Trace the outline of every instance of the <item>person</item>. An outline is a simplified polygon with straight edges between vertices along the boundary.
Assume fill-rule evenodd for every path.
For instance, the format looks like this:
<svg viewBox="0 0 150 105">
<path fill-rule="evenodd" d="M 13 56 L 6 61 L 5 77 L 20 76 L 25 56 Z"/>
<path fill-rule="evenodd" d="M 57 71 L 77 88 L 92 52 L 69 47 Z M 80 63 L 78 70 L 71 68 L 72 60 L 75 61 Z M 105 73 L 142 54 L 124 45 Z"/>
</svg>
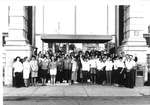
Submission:
<svg viewBox="0 0 150 105">
<path fill-rule="evenodd" d="M 57 59 L 57 65 L 56 63 L 57 68 L 56 81 L 60 82 L 61 84 L 63 81 L 63 61 L 61 57 L 59 56 Z"/>
<path fill-rule="evenodd" d="M 36 79 L 38 76 L 38 63 L 35 56 L 32 56 L 31 59 L 30 63 L 31 71 L 31 82 L 33 86 L 36 86 L 37 85 L 36 80 Z"/>
<path fill-rule="evenodd" d="M 109 85 L 111 85 L 112 81 L 112 72 L 113 64 L 110 57 L 108 57 L 105 63 L 106 67 L 105 70 L 106 68 L 106 83 Z"/>
<path fill-rule="evenodd" d="M 104 76 L 103 70 L 105 66 L 104 61 L 103 63 L 102 59 L 98 59 L 100 60 L 97 60 L 97 69 L 96 82 L 98 84 L 102 84 L 104 79 L 103 78 L 103 74 Z"/>
<path fill-rule="evenodd" d="M 20 61 L 21 58 L 20 57 L 16 57 L 15 62 L 13 64 L 13 74 L 15 82 L 14 85 L 16 87 L 21 87 L 22 86 L 22 82 L 21 84 L 22 80 L 21 82 L 22 78 L 23 66 L 23 65 Z"/>
<path fill-rule="evenodd" d="M 39 52 L 38 57 L 38 69 L 39 67 L 38 72 L 38 82 L 41 82 L 41 77 L 42 79 L 41 73 L 42 75 L 41 71 L 42 72 L 41 68 L 43 59 L 43 54 L 42 56 L 41 52 Z"/>
<path fill-rule="evenodd" d="M 52 61 L 48 64 L 50 64 L 49 68 L 50 67 L 49 69 L 50 71 L 51 83 L 51 84 L 55 85 L 56 79 L 57 69 L 56 62 L 54 56 L 51 57 Z"/>
<path fill-rule="evenodd" d="M 71 82 L 71 73 L 72 65 L 71 60 L 68 55 L 67 55 L 65 59 L 64 60 L 64 66 L 63 64 L 64 70 L 64 79 L 67 80 L 67 83 Z"/>
<path fill-rule="evenodd" d="M 82 69 L 83 78 L 82 82 L 85 83 L 87 83 L 89 73 L 90 69 L 90 65 L 88 60 L 86 56 L 84 59 L 81 57 L 80 58 L 82 66 L 81 71 Z"/>
<path fill-rule="evenodd" d="M 26 87 L 30 86 L 29 85 L 29 78 L 31 69 L 30 64 L 28 57 L 24 57 L 23 68 L 23 76 L 25 88 Z"/>
<path fill-rule="evenodd" d="M 126 87 L 131 88 L 133 88 L 135 84 L 134 83 L 134 73 L 135 61 L 131 58 L 133 57 L 129 57 L 126 61 L 125 63 L 127 70 L 126 77 L 127 75 L 127 82 Z"/>
<path fill-rule="evenodd" d="M 118 80 L 119 86 L 124 86 L 125 84 L 125 76 L 126 72 L 125 74 L 126 71 L 124 63 L 124 60 L 121 56 L 118 61 L 117 66 L 118 68 L 117 73 L 119 73 L 118 76 Z"/>
<path fill-rule="evenodd" d="M 41 76 L 42 82 L 42 86 L 46 86 L 46 79 L 48 71 L 50 61 L 49 63 L 49 60 L 48 60 L 46 55 L 42 56 L 44 57 L 41 64 Z"/>
<path fill-rule="evenodd" d="M 71 84 L 77 83 L 77 71 L 78 67 L 77 62 L 75 57 L 74 56 L 71 62 L 72 63 L 72 67 L 71 80 Z"/>
<path fill-rule="evenodd" d="M 91 82 L 92 84 L 96 84 L 96 67 L 97 69 L 96 61 L 94 57 L 94 55 L 92 55 L 90 61 L 89 59 L 90 67 L 90 72 Z"/>
<path fill-rule="evenodd" d="M 118 69 L 118 65 L 119 61 L 118 57 L 115 57 L 113 61 L 113 72 L 112 70 L 113 76 L 112 74 L 113 78 L 112 76 L 113 80 L 113 82 L 115 86 L 119 86 L 119 78 L 120 80 L 119 76 L 120 74 Z"/>
</svg>

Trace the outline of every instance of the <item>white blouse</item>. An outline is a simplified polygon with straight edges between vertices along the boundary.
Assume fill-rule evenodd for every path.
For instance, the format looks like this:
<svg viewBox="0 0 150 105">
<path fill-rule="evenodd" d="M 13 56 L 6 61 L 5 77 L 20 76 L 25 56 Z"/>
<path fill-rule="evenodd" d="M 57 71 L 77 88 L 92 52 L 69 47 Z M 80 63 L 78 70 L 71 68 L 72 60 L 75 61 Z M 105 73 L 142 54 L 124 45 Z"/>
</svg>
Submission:
<svg viewBox="0 0 150 105">
<path fill-rule="evenodd" d="M 97 63 L 97 68 L 98 70 L 102 70 L 105 65 L 104 62 L 102 62 L 98 60 Z"/>
<path fill-rule="evenodd" d="M 97 67 L 96 62 L 96 60 L 95 59 L 91 59 L 90 61 L 89 59 L 90 67 L 92 68 L 96 68 Z"/>
<path fill-rule="evenodd" d="M 20 62 L 17 61 L 13 64 L 14 72 L 22 72 L 23 70 L 23 64 Z"/>
<path fill-rule="evenodd" d="M 106 61 L 105 63 L 106 67 L 106 71 L 112 71 L 113 65 L 112 61 Z"/>
<path fill-rule="evenodd" d="M 82 67 L 82 71 L 90 71 L 90 65 L 89 61 L 83 61 L 83 59 L 81 59 Z"/>
</svg>

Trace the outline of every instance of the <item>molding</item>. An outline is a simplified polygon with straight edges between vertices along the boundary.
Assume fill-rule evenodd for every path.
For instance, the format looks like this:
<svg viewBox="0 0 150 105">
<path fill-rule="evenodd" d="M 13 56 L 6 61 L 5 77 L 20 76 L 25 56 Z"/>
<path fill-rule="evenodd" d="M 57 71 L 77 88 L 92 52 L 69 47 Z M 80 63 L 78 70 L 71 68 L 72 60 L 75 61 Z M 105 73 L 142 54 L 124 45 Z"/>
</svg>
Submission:
<svg viewBox="0 0 150 105">
<path fill-rule="evenodd" d="M 146 52 L 148 50 L 123 50 L 127 52 L 129 51 L 133 51 L 144 52 L 142 51 Z"/>
<path fill-rule="evenodd" d="M 9 15 L 10 19 L 12 17 L 16 18 L 14 17 L 21 17 L 22 19 L 22 17 L 27 21 L 28 21 L 27 17 L 23 15 L 19 16 L 15 15 Z"/>
</svg>

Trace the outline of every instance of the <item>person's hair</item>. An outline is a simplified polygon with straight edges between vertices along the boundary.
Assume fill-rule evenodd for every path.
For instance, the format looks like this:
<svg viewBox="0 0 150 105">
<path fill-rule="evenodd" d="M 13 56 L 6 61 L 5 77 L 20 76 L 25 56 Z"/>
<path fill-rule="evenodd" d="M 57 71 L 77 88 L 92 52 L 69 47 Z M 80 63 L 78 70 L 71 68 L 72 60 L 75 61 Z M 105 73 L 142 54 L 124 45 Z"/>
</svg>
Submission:
<svg viewBox="0 0 150 105">
<path fill-rule="evenodd" d="M 20 62 L 21 59 L 18 55 L 14 60 L 14 62 L 17 61 L 18 57 Z"/>
<path fill-rule="evenodd" d="M 46 57 L 47 58 L 46 54 L 45 56 L 44 54 L 43 57 L 44 59 Z"/>
<path fill-rule="evenodd" d="M 20 60 L 20 57 L 18 56 L 14 58 L 13 61 L 14 62 L 19 58 Z"/>
<path fill-rule="evenodd" d="M 28 57 L 24 57 L 23 61 L 26 61 Z"/>
</svg>

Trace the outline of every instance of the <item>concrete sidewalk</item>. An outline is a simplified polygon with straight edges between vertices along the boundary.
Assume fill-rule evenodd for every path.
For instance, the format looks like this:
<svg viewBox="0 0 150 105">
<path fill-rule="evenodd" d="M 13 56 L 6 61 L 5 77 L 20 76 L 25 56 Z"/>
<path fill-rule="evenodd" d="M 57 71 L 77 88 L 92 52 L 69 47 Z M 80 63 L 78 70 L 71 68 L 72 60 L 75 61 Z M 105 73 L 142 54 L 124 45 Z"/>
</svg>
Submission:
<svg viewBox="0 0 150 105">
<path fill-rule="evenodd" d="M 4 98 L 6 96 L 52 96 L 56 97 L 73 96 L 82 96 L 86 97 L 91 96 L 137 96 L 150 95 L 150 87 L 145 87 L 147 86 L 141 87 L 136 87 L 132 89 L 124 87 L 105 86 L 97 85 L 57 85 L 55 86 L 52 85 L 48 86 L 40 86 L 34 87 L 32 86 L 27 88 L 25 87 L 18 88 L 10 87 L 4 87 L 3 90 L 3 94 Z"/>
</svg>

